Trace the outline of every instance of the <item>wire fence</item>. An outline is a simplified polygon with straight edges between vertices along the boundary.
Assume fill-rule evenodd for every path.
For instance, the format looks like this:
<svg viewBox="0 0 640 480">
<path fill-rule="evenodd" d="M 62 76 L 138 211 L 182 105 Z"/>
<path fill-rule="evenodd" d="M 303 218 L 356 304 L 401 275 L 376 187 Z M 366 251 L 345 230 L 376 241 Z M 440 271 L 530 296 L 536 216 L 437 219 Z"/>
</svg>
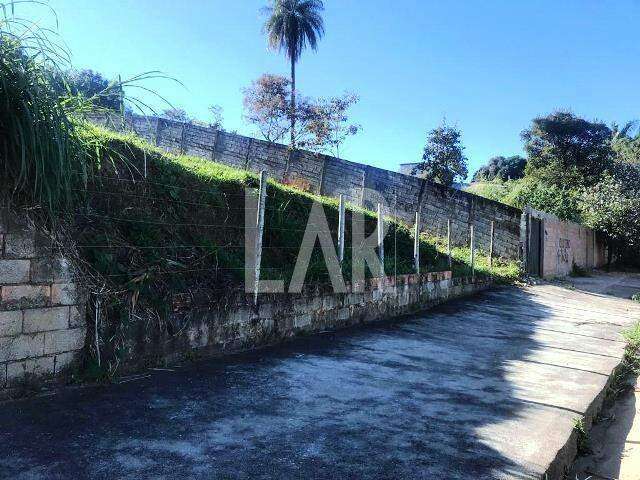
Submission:
<svg viewBox="0 0 640 480">
<path fill-rule="evenodd" d="M 254 293 L 257 300 L 261 280 L 290 278 L 305 236 L 314 235 L 312 267 L 317 275 L 321 268 L 318 261 L 322 252 L 318 247 L 318 237 L 329 235 L 342 273 L 354 262 L 354 251 L 363 247 L 346 244 L 349 237 L 347 215 L 354 221 L 353 213 L 346 208 L 344 196 L 340 194 L 337 221 L 333 227 L 327 221 L 316 223 L 307 218 L 305 229 L 286 225 L 288 210 L 293 208 L 297 221 L 302 213 L 288 204 L 274 205 L 267 202 L 267 176 L 262 171 L 256 190 L 252 193 L 223 192 L 215 185 L 209 190 L 189 188 L 165 183 L 102 175 L 92 177 L 99 183 L 75 191 L 88 199 L 86 205 L 75 213 L 77 218 L 96 227 L 88 237 L 95 242 L 81 241 L 77 247 L 95 258 L 126 252 L 121 256 L 130 257 L 140 253 L 155 257 L 155 262 L 125 265 L 124 271 L 114 271 L 113 265 L 106 265 L 100 273 L 106 278 L 130 282 L 146 275 L 150 278 L 210 274 L 216 280 L 221 273 L 230 273 L 237 279 L 244 274 L 245 291 Z M 385 221 L 382 206 L 379 202 L 375 218 L 364 219 L 363 232 L 369 225 L 370 234 L 377 232 L 375 248 L 380 270 L 371 272 L 373 276 L 385 277 L 391 267 L 394 278 L 403 273 L 421 273 L 421 267 L 429 267 L 421 253 L 423 249 L 420 211 L 415 212 L 412 238 L 402 238 L 405 249 L 399 243 L 397 223 L 393 225 L 393 239 L 385 238 Z M 192 213 L 201 211 L 203 219 L 199 221 L 178 222 L 163 218 L 164 212 L 175 207 L 189 209 Z M 211 196 L 213 201 L 193 200 L 151 194 L 150 189 L 140 194 L 141 185 L 179 191 L 204 198 Z M 446 254 L 435 250 L 436 260 L 444 260 L 445 268 L 452 269 L 452 221 L 447 220 Z M 148 207 L 161 208 L 158 219 L 141 218 L 135 208 L 130 206 L 134 200 Z M 147 235 L 151 238 L 136 239 L 123 235 L 124 225 L 137 225 L 151 228 L 154 232 L 143 231 L 140 236 Z M 470 273 L 475 276 L 475 249 L 474 226 L 469 225 Z M 492 220 L 488 263 L 493 264 L 494 224 Z M 127 186 L 118 190 L 106 188 L 110 181 Z M 152 241 L 159 232 L 165 236 L 165 243 Z M 392 249 L 391 256 L 385 257 L 385 240 Z M 397 218 L 397 198 L 392 207 L 393 218 Z M 199 235 L 207 237 L 206 241 L 193 239 Z M 111 208 L 121 208 L 121 211 L 110 211 L 105 214 Z M 318 280 L 316 284 L 330 285 Z M 171 237 L 177 229 L 181 232 Z M 246 270 L 253 268 L 250 276 Z"/>
</svg>

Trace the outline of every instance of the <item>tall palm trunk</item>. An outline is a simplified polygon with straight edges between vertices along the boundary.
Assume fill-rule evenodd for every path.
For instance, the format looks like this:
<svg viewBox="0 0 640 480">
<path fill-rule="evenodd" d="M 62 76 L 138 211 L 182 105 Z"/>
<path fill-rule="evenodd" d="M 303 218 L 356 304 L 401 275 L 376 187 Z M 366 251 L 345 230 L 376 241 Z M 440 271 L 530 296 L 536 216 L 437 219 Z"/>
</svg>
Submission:
<svg viewBox="0 0 640 480">
<path fill-rule="evenodd" d="M 296 88 L 295 65 L 295 61 L 292 57 L 291 62 L 291 79 L 292 83 L 291 96 L 291 148 L 295 148 L 295 142 L 296 138 L 295 134 L 296 118 Z"/>
</svg>

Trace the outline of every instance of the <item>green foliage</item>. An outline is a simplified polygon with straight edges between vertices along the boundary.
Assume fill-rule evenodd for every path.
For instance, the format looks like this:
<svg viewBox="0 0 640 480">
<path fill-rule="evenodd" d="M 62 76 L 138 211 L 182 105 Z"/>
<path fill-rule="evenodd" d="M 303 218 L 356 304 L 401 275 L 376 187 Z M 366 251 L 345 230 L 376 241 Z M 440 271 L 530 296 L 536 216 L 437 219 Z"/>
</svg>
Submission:
<svg viewBox="0 0 640 480">
<path fill-rule="evenodd" d="M 60 72 L 54 69 L 52 72 L 52 84 L 59 97 L 80 96 L 86 99 L 93 99 L 92 103 L 97 108 L 121 112 L 124 107 L 124 91 L 121 84 L 115 81 L 109 81 L 100 74 L 89 69 L 79 70 L 71 70 L 64 72 Z"/>
<path fill-rule="evenodd" d="M 637 214 L 640 210 L 640 197 L 632 191 L 625 187 L 620 179 L 607 174 L 601 182 L 591 187 L 585 191 L 582 205 L 583 215 L 587 225 L 606 234 L 612 240 L 632 246 L 638 246 L 640 231 L 640 218 Z"/>
<path fill-rule="evenodd" d="M 614 124 L 613 131 L 612 147 L 617 159 L 622 162 L 633 164 L 640 164 L 640 122 L 636 121 L 628 122 L 621 128 Z"/>
<path fill-rule="evenodd" d="M 494 157 L 489 160 L 488 164 L 480 168 L 474 175 L 472 180 L 473 182 L 501 180 L 501 181 L 516 180 L 523 177 L 527 160 L 519 155 L 509 157 L 499 156 Z"/>
<path fill-rule="evenodd" d="M 3 195 L 18 195 L 25 201 L 50 208 L 68 205 L 71 199 L 73 186 L 84 176 L 83 148 L 76 134 L 76 126 L 69 118 L 58 100 L 58 93 L 52 88 L 51 67 L 45 58 L 13 39 L 12 33 L 5 30 L 8 20 L 0 18 L 0 150 L 2 157 L 0 168 L 3 180 L 1 188 Z"/>
<path fill-rule="evenodd" d="M 297 117 L 296 106 L 296 84 L 295 67 L 304 49 L 308 46 L 316 50 L 319 39 L 324 35 L 324 23 L 322 17 L 324 6 L 322 0 L 272 0 L 271 5 L 264 10 L 268 16 L 264 26 L 269 45 L 272 49 L 285 52 L 291 63 L 291 91 L 290 120 L 291 148 L 295 148 L 297 139 L 295 126 Z"/>
<path fill-rule="evenodd" d="M 535 173 L 538 178 L 548 184 L 561 187 L 569 185 L 573 188 L 596 183 L 602 173 L 612 166 L 611 129 L 602 123 L 588 121 L 568 112 L 558 111 L 544 117 L 535 118 L 530 128 L 522 133 L 528 158 L 526 170 L 528 174 Z"/>
<path fill-rule="evenodd" d="M 327 98 L 321 98 L 313 101 L 307 100 L 298 108 L 298 114 L 302 128 L 301 135 L 303 139 L 299 142 L 300 146 L 314 151 L 330 153 L 340 157 L 340 148 L 349 136 L 357 135 L 362 126 L 349 122 L 348 110 L 359 101 L 359 97 L 352 93 L 345 93 L 344 95 Z"/>
<path fill-rule="evenodd" d="M 464 190 L 470 193 L 481 196 L 488 199 L 508 204 L 510 194 L 515 187 L 516 189 L 519 181 L 511 181 L 503 182 L 499 180 L 489 181 L 482 181 L 474 182 L 467 186 Z"/>
<path fill-rule="evenodd" d="M 514 188 L 502 199 L 508 204 L 515 206 L 519 208 L 523 208 L 528 205 L 536 209 L 551 213 L 565 220 L 580 221 L 580 190 L 553 185 L 549 185 L 533 176 L 529 176 L 515 183 Z"/>
<path fill-rule="evenodd" d="M 588 455 L 591 451 L 590 439 L 583 419 L 574 419 L 574 430 L 577 435 L 577 451 L 579 455 Z"/>
<path fill-rule="evenodd" d="M 455 127 L 449 126 L 444 122 L 441 126 L 434 129 L 427 134 L 427 143 L 424 149 L 422 160 L 414 169 L 413 173 L 420 172 L 425 178 L 442 184 L 447 186 L 451 186 L 457 178 L 465 179 L 468 173 L 467 164 L 467 159 L 464 155 L 464 148 L 461 141 L 461 131 Z"/>
</svg>

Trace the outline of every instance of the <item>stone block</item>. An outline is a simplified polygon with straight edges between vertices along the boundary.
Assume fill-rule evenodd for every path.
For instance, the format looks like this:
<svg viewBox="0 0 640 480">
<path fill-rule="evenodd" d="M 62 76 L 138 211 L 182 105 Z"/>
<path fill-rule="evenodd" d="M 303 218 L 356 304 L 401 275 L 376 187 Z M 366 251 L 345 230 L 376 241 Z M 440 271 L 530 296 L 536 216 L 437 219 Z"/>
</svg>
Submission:
<svg viewBox="0 0 640 480">
<path fill-rule="evenodd" d="M 69 307 L 53 307 L 40 309 L 24 310 L 23 333 L 32 333 L 49 331 L 67 329 L 69 325 Z"/>
<path fill-rule="evenodd" d="M 6 258 L 31 258 L 35 256 L 35 239 L 33 233 L 28 232 L 26 233 L 9 233 L 5 234 L 4 244 L 5 244 L 4 254 Z"/>
<path fill-rule="evenodd" d="M 0 285 L 14 284 L 25 283 L 29 282 L 30 260 L 0 260 Z"/>
<path fill-rule="evenodd" d="M 10 336 L 14 336 L 19 335 L 22 331 L 22 311 L 8 311 L 4 312 L 0 312 L 0 337 Z"/>
<path fill-rule="evenodd" d="M 54 372 L 56 375 L 62 372 L 72 366 L 76 360 L 77 356 L 78 356 L 77 352 L 68 352 L 55 355 L 54 360 L 55 371 Z"/>
<path fill-rule="evenodd" d="M 39 377 L 53 374 L 55 370 L 54 356 L 32 359 L 18 362 L 14 362 L 7 364 L 7 382 L 9 385 L 18 383 L 22 380 L 28 377 Z"/>
<path fill-rule="evenodd" d="M 44 348 L 44 334 L 23 335 L 25 334 L 14 337 L 4 337 L 0 338 L 0 362 L 15 361 L 42 356 Z"/>
<path fill-rule="evenodd" d="M 78 303 L 78 296 L 75 283 L 63 283 L 61 284 L 53 284 L 51 287 L 51 305 L 73 305 Z"/>
<path fill-rule="evenodd" d="M 86 333 L 86 329 L 82 328 L 76 328 L 74 329 L 64 330 L 49 332 L 45 332 L 44 345 L 44 354 L 46 355 L 73 351 L 81 349 L 84 345 Z"/>
<path fill-rule="evenodd" d="M 19 285 L 13 286 L 1 286 L 0 305 L 6 309 L 33 308 L 42 307 L 48 304 L 50 296 L 50 286 Z"/>
<path fill-rule="evenodd" d="M 31 281 L 35 283 L 50 283 L 54 282 L 59 283 L 71 282 L 73 279 L 73 273 L 71 265 L 69 261 L 61 257 L 44 257 L 44 258 L 31 259 Z"/>
<path fill-rule="evenodd" d="M 312 321 L 312 315 L 308 313 L 307 314 L 301 315 L 294 317 L 294 327 L 297 328 L 303 328 L 308 326 L 311 325 Z"/>
<path fill-rule="evenodd" d="M 339 309 L 337 313 L 337 318 L 340 320 L 345 320 L 349 319 L 350 315 L 350 310 L 348 307 L 344 307 L 344 308 Z"/>
<path fill-rule="evenodd" d="M 82 304 L 80 305 L 74 305 L 69 307 L 69 328 L 85 327 L 87 323 L 86 312 L 86 305 Z"/>
</svg>

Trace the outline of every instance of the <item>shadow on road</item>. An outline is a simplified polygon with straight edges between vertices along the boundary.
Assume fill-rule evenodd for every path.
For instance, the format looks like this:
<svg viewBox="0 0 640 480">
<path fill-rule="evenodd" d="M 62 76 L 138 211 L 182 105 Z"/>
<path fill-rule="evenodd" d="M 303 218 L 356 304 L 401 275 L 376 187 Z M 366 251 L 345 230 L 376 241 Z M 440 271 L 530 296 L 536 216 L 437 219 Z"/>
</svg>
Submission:
<svg viewBox="0 0 640 480">
<path fill-rule="evenodd" d="M 149 378 L 111 386 L 68 391 L 49 398 L 33 399 L 4 406 L 0 411 L 0 477 L 13 479 L 102 478 L 146 478 L 357 479 L 399 478 L 450 479 L 531 478 L 542 468 L 518 456 L 535 441 L 517 427 L 533 408 L 563 409 L 527 393 L 536 385 L 514 385 L 514 362 L 529 362 L 540 343 L 534 339 L 538 324 L 550 315 L 549 309 L 524 290 L 507 288 L 447 304 L 410 319 L 299 340 L 286 345 L 221 361 L 204 361 L 169 372 L 156 372 Z M 530 363 L 533 367 L 557 369 L 562 376 L 575 374 L 566 365 L 549 359 Z"/>
</svg>

